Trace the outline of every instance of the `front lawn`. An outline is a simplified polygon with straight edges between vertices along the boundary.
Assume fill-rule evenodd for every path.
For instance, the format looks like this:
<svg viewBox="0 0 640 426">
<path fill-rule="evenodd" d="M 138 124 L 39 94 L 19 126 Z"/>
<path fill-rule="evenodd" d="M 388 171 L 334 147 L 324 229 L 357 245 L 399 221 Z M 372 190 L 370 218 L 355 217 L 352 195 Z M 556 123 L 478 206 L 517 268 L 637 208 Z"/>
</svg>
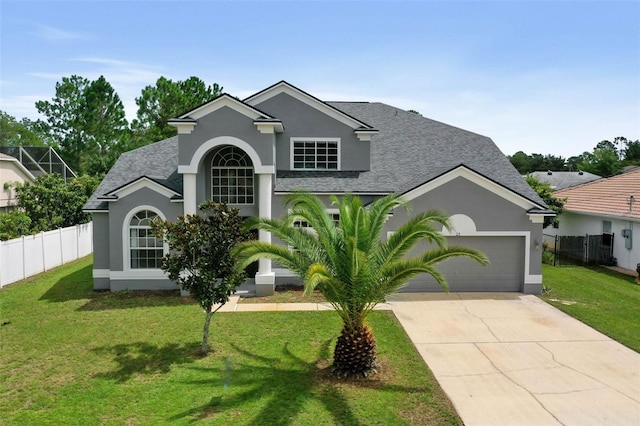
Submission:
<svg viewBox="0 0 640 426">
<path fill-rule="evenodd" d="M 640 285 L 636 284 L 634 278 L 602 268 L 568 267 L 555 267 L 543 264 L 543 284 L 549 291 L 541 297 L 547 302 L 634 350 L 640 353 Z"/>
<path fill-rule="evenodd" d="M 191 424 L 279 424 L 302 425 L 412 424 L 419 425 L 461 424 L 459 417 L 391 312 L 376 311 L 370 317 L 378 342 L 381 373 L 368 380 L 339 381 L 329 374 L 328 364 L 340 327 L 338 316 L 330 311 L 298 312 L 216 313 L 213 318 L 211 340 L 215 350 L 206 359 L 198 356 L 204 314 L 195 303 L 174 294 L 136 293 L 96 293 L 91 290 L 92 258 L 86 258 L 0 291 L 0 424 Z"/>
</svg>

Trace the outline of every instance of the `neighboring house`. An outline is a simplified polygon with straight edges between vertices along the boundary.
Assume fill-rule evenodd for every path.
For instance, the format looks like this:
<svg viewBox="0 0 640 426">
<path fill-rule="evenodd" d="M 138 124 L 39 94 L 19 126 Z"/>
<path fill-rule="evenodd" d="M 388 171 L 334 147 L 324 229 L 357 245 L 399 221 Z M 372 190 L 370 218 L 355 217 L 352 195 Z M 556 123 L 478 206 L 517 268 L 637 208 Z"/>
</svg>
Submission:
<svg viewBox="0 0 640 426">
<path fill-rule="evenodd" d="M 411 213 L 398 207 L 386 224 L 385 235 L 393 231 L 413 213 L 435 208 L 449 215 L 455 229 L 446 233 L 449 243 L 473 247 L 485 251 L 492 264 L 485 268 L 468 259 L 453 259 L 440 264 L 452 291 L 507 291 L 537 293 L 541 291 L 541 244 L 543 216 L 553 214 L 489 138 L 425 118 L 382 103 L 358 102 L 324 102 L 282 80 L 242 101 L 225 94 L 168 122 L 178 129 L 178 136 L 123 154 L 108 173 L 85 206 L 85 210 L 92 213 L 94 225 L 94 289 L 176 289 L 159 268 L 161 257 L 168 247 L 150 234 L 150 221 L 156 217 L 172 220 L 183 214 L 195 214 L 199 203 L 209 199 L 239 208 L 242 216 L 280 217 L 284 211 L 283 199 L 293 191 L 303 189 L 322 196 L 330 210 L 329 197 L 349 192 L 360 195 L 365 203 L 389 193 L 401 194 L 411 207 Z M 275 283 L 292 282 L 296 278 L 264 258 L 259 264 L 255 280 L 256 294 L 271 294 Z M 442 291 L 430 276 L 423 275 L 411 281 L 406 291 Z M 259 231 L 259 240 L 271 241 L 270 233 Z"/>
<path fill-rule="evenodd" d="M 6 154 L 0 153 L 0 212 L 7 212 L 13 209 L 17 204 L 17 202 L 14 189 L 8 186 L 13 183 L 35 182 L 35 178 L 33 174 L 16 158 Z"/>
<path fill-rule="evenodd" d="M 560 215 L 559 228 L 555 229 L 548 228 L 544 231 L 554 235 L 569 236 L 596 235 L 604 235 L 608 241 L 613 240 L 613 255 L 617 260 L 618 266 L 629 269 L 635 270 L 640 260 L 640 216 L 640 169 L 556 192 L 553 195 L 561 199 L 565 199 L 564 212 Z"/>
<path fill-rule="evenodd" d="M 588 172 L 579 171 L 575 172 L 569 171 L 537 171 L 530 174 L 532 176 L 536 178 L 539 182 L 548 183 L 554 191 L 560 190 L 579 185 L 600 179 L 602 177 Z"/>
</svg>

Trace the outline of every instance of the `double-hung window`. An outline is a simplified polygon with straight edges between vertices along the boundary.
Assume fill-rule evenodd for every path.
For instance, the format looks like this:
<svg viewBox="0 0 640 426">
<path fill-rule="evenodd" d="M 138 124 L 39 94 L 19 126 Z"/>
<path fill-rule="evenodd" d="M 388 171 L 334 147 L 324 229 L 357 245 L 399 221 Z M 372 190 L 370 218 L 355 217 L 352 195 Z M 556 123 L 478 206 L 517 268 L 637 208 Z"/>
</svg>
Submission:
<svg viewBox="0 0 640 426">
<path fill-rule="evenodd" d="M 292 151 L 291 160 L 291 168 L 295 170 L 340 170 L 340 138 L 291 138 L 291 147 Z"/>
</svg>

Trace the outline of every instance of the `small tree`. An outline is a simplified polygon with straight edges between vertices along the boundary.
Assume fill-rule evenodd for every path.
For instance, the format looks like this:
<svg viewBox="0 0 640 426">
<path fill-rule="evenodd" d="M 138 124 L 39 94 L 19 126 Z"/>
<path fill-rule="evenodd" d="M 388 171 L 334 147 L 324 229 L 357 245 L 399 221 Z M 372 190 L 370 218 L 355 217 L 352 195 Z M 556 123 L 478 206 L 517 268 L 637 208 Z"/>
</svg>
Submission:
<svg viewBox="0 0 640 426">
<path fill-rule="evenodd" d="M 367 317 L 377 304 L 384 302 L 387 296 L 402 287 L 412 278 L 423 273 L 431 275 L 444 289 L 448 289 L 445 277 L 435 266 L 448 258 L 465 256 L 485 265 L 489 262 L 484 254 L 469 248 L 447 245 L 446 239 L 434 225 L 450 229 L 448 217 L 434 210 L 418 213 L 396 229 L 392 235 L 385 239 L 384 225 L 395 207 L 408 207 L 395 193 L 378 199 L 365 207 L 359 197 L 348 194 L 339 199 L 333 195 L 330 200 L 339 207 L 339 225 L 335 223 L 318 197 L 307 193 L 294 193 L 286 198 L 286 204 L 292 208 L 282 219 L 256 218 L 248 222 L 252 227 L 268 231 L 295 250 L 277 244 L 254 241 L 240 244 L 235 250 L 243 266 L 261 258 L 268 258 L 294 272 L 303 279 L 307 293 L 319 289 L 343 321 L 342 331 L 336 342 L 332 371 L 339 376 L 366 376 L 377 369 L 376 341 L 366 321 Z M 434 247 L 412 257 L 405 256 L 421 241 L 434 243 Z M 293 225 L 297 220 L 307 222 L 315 232 Z"/>
<path fill-rule="evenodd" d="M 18 201 L 18 209 L 30 218 L 30 232 L 35 233 L 90 222 L 91 216 L 83 211 L 83 207 L 89 197 L 97 186 L 98 182 L 96 178 L 85 176 L 72 179 L 67 183 L 60 175 L 51 173 L 40 176 L 32 183 L 12 183 L 8 186 L 15 188 L 16 197 Z"/>
<path fill-rule="evenodd" d="M 236 262 L 230 251 L 240 242 L 250 240 L 250 235 L 242 230 L 243 220 L 239 215 L 239 211 L 226 205 L 207 201 L 198 206 L 204 215 L 194 215 L 180 216 L 177 222 L 161 221 L 154 222 L 153 228 L 157 236 L 165 238 L 171 251 L 163 258 L 161 267 L 183 290 L 187 290 L 206 312 L 201 351 L 205 356 L 208 351 L 208 340 L 211 317 L 228 301 L 230 296 L 246 277 L 245 273 L 236 268 Z M 215 310 L 213 305 L 219 305 Z"/>
<path fill-rule="evenodd" d="M 553 195 L 553 190 L 548 183 L 541 182 L 532 175 L 528 175 L 525 179 L 529 185 L 543 200 L 548 206 L 552 210 L 556 213 L 556 217 L 544 217 L 543 229 L 553 224 L 557 226 L 559 222 L 559 216 L 563 210 L 565 200 L 557 198 Z"/>
</svg>

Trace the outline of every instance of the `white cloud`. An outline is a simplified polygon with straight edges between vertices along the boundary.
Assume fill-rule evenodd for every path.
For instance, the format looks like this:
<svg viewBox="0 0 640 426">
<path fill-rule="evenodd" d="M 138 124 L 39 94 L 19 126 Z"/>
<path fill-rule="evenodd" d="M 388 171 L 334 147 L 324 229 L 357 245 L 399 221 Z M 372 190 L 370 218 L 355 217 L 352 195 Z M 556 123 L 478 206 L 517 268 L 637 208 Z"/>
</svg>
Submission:
<svg viewBox="0 0 640 426">
<path fill-rule="evenodd" d="M 41 37 L 49 41 L 59 41 L 79 39 L 84 40 L 90 38 L 88 34 L 81 32 L 74 32 L 60 29 L 49 25 L 39 24 L 37 27 L 37 34 Z"/>
</svg>

